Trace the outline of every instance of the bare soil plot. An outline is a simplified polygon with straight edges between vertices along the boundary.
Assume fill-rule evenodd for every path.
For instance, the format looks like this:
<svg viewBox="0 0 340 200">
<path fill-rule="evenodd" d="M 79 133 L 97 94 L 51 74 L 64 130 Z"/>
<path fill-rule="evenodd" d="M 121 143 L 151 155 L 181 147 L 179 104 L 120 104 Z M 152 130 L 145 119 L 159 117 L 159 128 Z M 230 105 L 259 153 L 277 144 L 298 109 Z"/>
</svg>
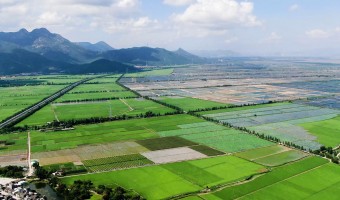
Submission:
<svg viewBox="0 0 340 200">
<path fill-rule="evenodd" d="M 162 150 L 154 151 L 143 153 L 141 154 L 144 156 L 155 163 L 159 164 L 164 163 L 176 162 L 181 161 L 198 159 L 207 157 L 206 155 L 194 150 L 187 147 L 179 147 L 181 148 L 177 148 Z"/>
<path fill-rule="evenodd" d="M 112 143 L 96 145 L 86 145 L 71 149 L 60 150 L 56 151 L 41 152 L 37 153 L 33 153 L 32 158 L 39 160 L 41 165 L 48 165 L 61 163 L 72 162 L 80 162 L 83 160 L 97 159 L 100 158 L 130 154 L 131 154 L 149 151 L 146 148 L 134 142 L 120 142 L 118 143 Z"/>
<path fill-rule="evenodd" d="M 1 167 L 6 166 L 13 165 L 26 166 L 28 165 L 27 160 L 27 154 L 18 154 L 16 155 L 10 155 L 0 156 L 0 165 Z"/>
</svg>

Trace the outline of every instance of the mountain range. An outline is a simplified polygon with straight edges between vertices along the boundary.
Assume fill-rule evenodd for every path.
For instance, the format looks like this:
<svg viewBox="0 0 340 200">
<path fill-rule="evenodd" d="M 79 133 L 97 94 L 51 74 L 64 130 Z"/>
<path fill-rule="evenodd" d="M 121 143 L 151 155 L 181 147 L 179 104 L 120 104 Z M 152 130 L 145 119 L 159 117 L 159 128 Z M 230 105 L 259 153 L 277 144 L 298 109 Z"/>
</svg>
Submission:
<svg viewBox="0 0 340 200">
<path fill-rule="evenodd" d="M 72 42 L 58 34 L 52 33 L 45 28 L 34 29 L 30 32 L 23 28 L 17 32 L 0 32 L 0 74 L 40 73 L 89 73 L 112 72 L 138 71 L 137 65 L 157 65 L 155 66 L 167 65 L 201 63 L 205 63 L 207 59 L 191 54 L 182 49 L 175 51 L 170 51 L 161 48 L 137 47 L 122 49 L 115 49 L 103 41 L 94 44 L 87 42 Z"/>
</svg>

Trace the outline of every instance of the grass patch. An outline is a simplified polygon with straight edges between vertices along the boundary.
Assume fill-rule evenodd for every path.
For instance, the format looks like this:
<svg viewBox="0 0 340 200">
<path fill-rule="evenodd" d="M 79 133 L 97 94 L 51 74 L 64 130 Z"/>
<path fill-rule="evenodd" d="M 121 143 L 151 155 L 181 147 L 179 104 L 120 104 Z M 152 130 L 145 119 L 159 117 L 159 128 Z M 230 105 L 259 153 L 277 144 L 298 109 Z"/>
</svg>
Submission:
<svg viewBox="0 0 340 200">
<path fill-rule="evenodd" d="M 208 156 L 216 156 L 225 154 L 224 152 L 216 150 L 210 147 L 203 145 L 198 145 L 196 146 L 191 146 L 190 148 L 199 152 Z"/>
<path fill-rule="evenodd" d="M 235 156 L 250 160 L 252 160 L 267 156 L 272 154 L 276 154 L 287 150 L 287 148 L 283 146 L 279 145 L 274 145 L 272 146 L 264 147 L 250 150 L 242 152 L 236 153 Z"/>
<path fill-rule="evenodd" d="M 253 161 L 263 165 L 270 166 L 276 166 L 284 164 L 290 162 L 295 161 L 307 156 L 307 154 L 300 151 L 294 150 L 289 150 L 291 151 L 287 151 L 272 155 L 253 160 Z"/>
<path fill-rule="evenodd" d="M 156 138 L 152 139 L 142 140 L 137 141 L 137 143 L 152 151 L 165 149 L 176 148 L 181 147 L 197 145 L 193 142 L 179 137 L 164 137 L 162 138 Z"/>
</svg>

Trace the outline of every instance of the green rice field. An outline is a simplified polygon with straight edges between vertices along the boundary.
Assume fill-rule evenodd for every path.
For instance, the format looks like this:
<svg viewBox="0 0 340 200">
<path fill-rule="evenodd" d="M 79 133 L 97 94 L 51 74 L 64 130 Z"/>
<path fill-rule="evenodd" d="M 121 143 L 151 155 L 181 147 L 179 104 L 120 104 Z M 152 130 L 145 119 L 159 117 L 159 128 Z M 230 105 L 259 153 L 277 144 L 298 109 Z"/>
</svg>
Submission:
<svg viewBox="0 0 340 200">
<path fill-rule="evenodd" d="M 93 117 L 105 117 L 126 115 L 130 116 L 134 116 L 138 114 L 142 114 L 150 111 L 156 114 L 164 114 L 168 112 L 173 112 L 174 110 L 149 100 L 141 99 L 123 99 L 119 100 L 103 101 L 98 102 L 76 103 L 64 103 L 66 104 L 55 103 L 45 107 L 23 121 L 17 125 L 19 126 L 26 125 L 41 125 L 54 120 L 65 121 L 73 119 L 85 119 Z"/>
<path fill-rule="evenodd" d="M 184 110 L 184 111 L 188 111 L 200 109 L 218 107 L 226 106 L 229 104 L 226 104 L 210 101 L 192 98 L 184 97 L 162 97 L 160 101 L 163 102 L 176 106 Z"/>
<path fill-rule="evenodd" d="M 327 160 L 316 157 L 309 157 L 298 162 L 276 168 L 269 172 L 249 182 L 242 184 L 229 187 L 217 192 L 210 194 L 201 196 L 208 200 L 221 199 L 226 200 L 246 197 L 248 195 L 255 194 L 263 189 L 266 190 L 266 188 L 276 185 L 280 185 L 283 189 L 288 189 L 285 185 L 281 185 L 284 180 L 288 180 L 292 177 L 299 177 L 307 172 L 316 170 L 315 173 L 322 166 L 332 165 L 333 164 L 326 164 L 329 162 Z M 305 184 L 311 183 L 317 187 L 318 187 L 318 184 L 313 184 L 316 182 L 312 181 L 305 180 L 305 183 L 299 185 L 302 189 Z M 328 182 L 327 178 L 322 180 L 321 183 Z M 306 193 L 302 190 L 300 190 L 301 195 L 302 194 Z M 339 174 L 334 177 L 340 178 Z M 333 165 L 331 168 L 338 167 Z M 323 191 L 321 187 L 319 191 Z M 276 191 L 276 197 L 278 192 Z M 264 198 L 264 196 L 261 197 Z"/>
<path fill-rule="evenodd" d="M 328 146 L 335 147 L 340 145 L 340 116 L 336 117 L 331 119 L 320 121 L 305 123 L 299 125 L 303 127 L 303 128 L 307 130 L 308 132 L 317 137 L 317 141 L 326 146 Z"/>
<path fill-rule="evenodd" d="M 172 116 L 156 117 L 153 118 L 137 119 L 122 121 L 117 121 L 98 124 L 76 126 L 74 130 L 65 131 L 49 132 L 31 131 L 31 137 L 32 151 L 35 152 L 58 150 L 77 147 L 81 145 L 107 143 L 116 141 L 133 140 L 139 140 L 159 137 L 157 133 L 159 131 L 179 129 L 178 125 L 204 121 L 201 119 L 187 115 L 176 115 Z M 26 149 L 26 141 L 27 133 L 20 133 L 22 134 L 0 135 L 0 140 L 9 140 L 15 143 L 12 145 L 6 146 L 5 150 Z"/>
<path fill-rule="evenodd" d="M 103 184 L 110 185 L 119 185 L 125 188 L 132 188 L 142 195 L 144 197 L 148 199 L 161 199 L 184 193 L 198 191 L 207 185 L 215 185 L 246 178 L 251 175 L 262 172 L 265 170 L 262 166 L 231 156 L 224 156 L 192 161 L 154 166 L 132 169 L 109 172 L 72 177 L 62 179 L 65 183 L 69 184 L 78 179 L 85 180 L 91 179 L 95 185 Z M 155 186 L 160 189 L 155 190 Z"/>
</svg>

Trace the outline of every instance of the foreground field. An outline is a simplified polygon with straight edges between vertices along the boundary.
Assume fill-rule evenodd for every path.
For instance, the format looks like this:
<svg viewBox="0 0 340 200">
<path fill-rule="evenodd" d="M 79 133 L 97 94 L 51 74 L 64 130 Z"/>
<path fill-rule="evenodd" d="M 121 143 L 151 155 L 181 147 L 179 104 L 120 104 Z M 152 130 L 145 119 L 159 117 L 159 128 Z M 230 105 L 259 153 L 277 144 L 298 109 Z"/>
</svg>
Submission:
<svg viewBox="0 0 340 200">
<path fill-rule="evenodd" d="M 248 199 L 262 199 L 268 197 L 284 199 L 289 195 L 290 199 L 300 199 L 309 195 L 317 194 L 317 192 L 323 192 L 326 188 L 331 186 L 334 182 L 338 182 L 340 178 L 338 171 L 339 169 L 337 165 L 329 164 L 327 160 L 316 157 L 310 157 L 298 162 L 276 168 L 272 171 L 249 182 L 243 184 L 232 186 L 211 194 L 201 196 L 205 199 L 210 200 L 222 199 L 225 200 L 243 198 Z M 325 177 L 324 179 L 322 171 L 332 169 L 325 175 L 331 179 L 330 183 Z M 273 193 L 264 195 L 261 191 L 270 191 L 269 187 L 274 187 Z M 290 180 L 301 180 L 300 184 L 289 183 Z M 338 195 L 334 193 L 328 195 L 333 195 L 333 198 Z M 317 178 L 318 181 L 314 181 L 313 178 Z M 279 194 L 286 194 L 284 195 L 276 195 Z"/>
<path fill-rule="evenodd" d="M 204 187 L 210 185 L 210 186 L 233 181 L 245 178 L 253 174 L 259 173 L 265 170 L 262 166 L 231 156 L 223 156 L 221 157 L 211 158 L 199 160 L 183 162 L 163 165 L 118 171 L 96 174 L 78 176 L 74 177 L 64 178 L 63 182 L 70 184 L 75 180 L 92 180 L 97 185 L 101 184 L 112 185 L 120 185 L 126 188 L 132 188 L 143 196 L 148 199 L 161 199 L 184 193 L 198 191 Z"/>
</svg>

